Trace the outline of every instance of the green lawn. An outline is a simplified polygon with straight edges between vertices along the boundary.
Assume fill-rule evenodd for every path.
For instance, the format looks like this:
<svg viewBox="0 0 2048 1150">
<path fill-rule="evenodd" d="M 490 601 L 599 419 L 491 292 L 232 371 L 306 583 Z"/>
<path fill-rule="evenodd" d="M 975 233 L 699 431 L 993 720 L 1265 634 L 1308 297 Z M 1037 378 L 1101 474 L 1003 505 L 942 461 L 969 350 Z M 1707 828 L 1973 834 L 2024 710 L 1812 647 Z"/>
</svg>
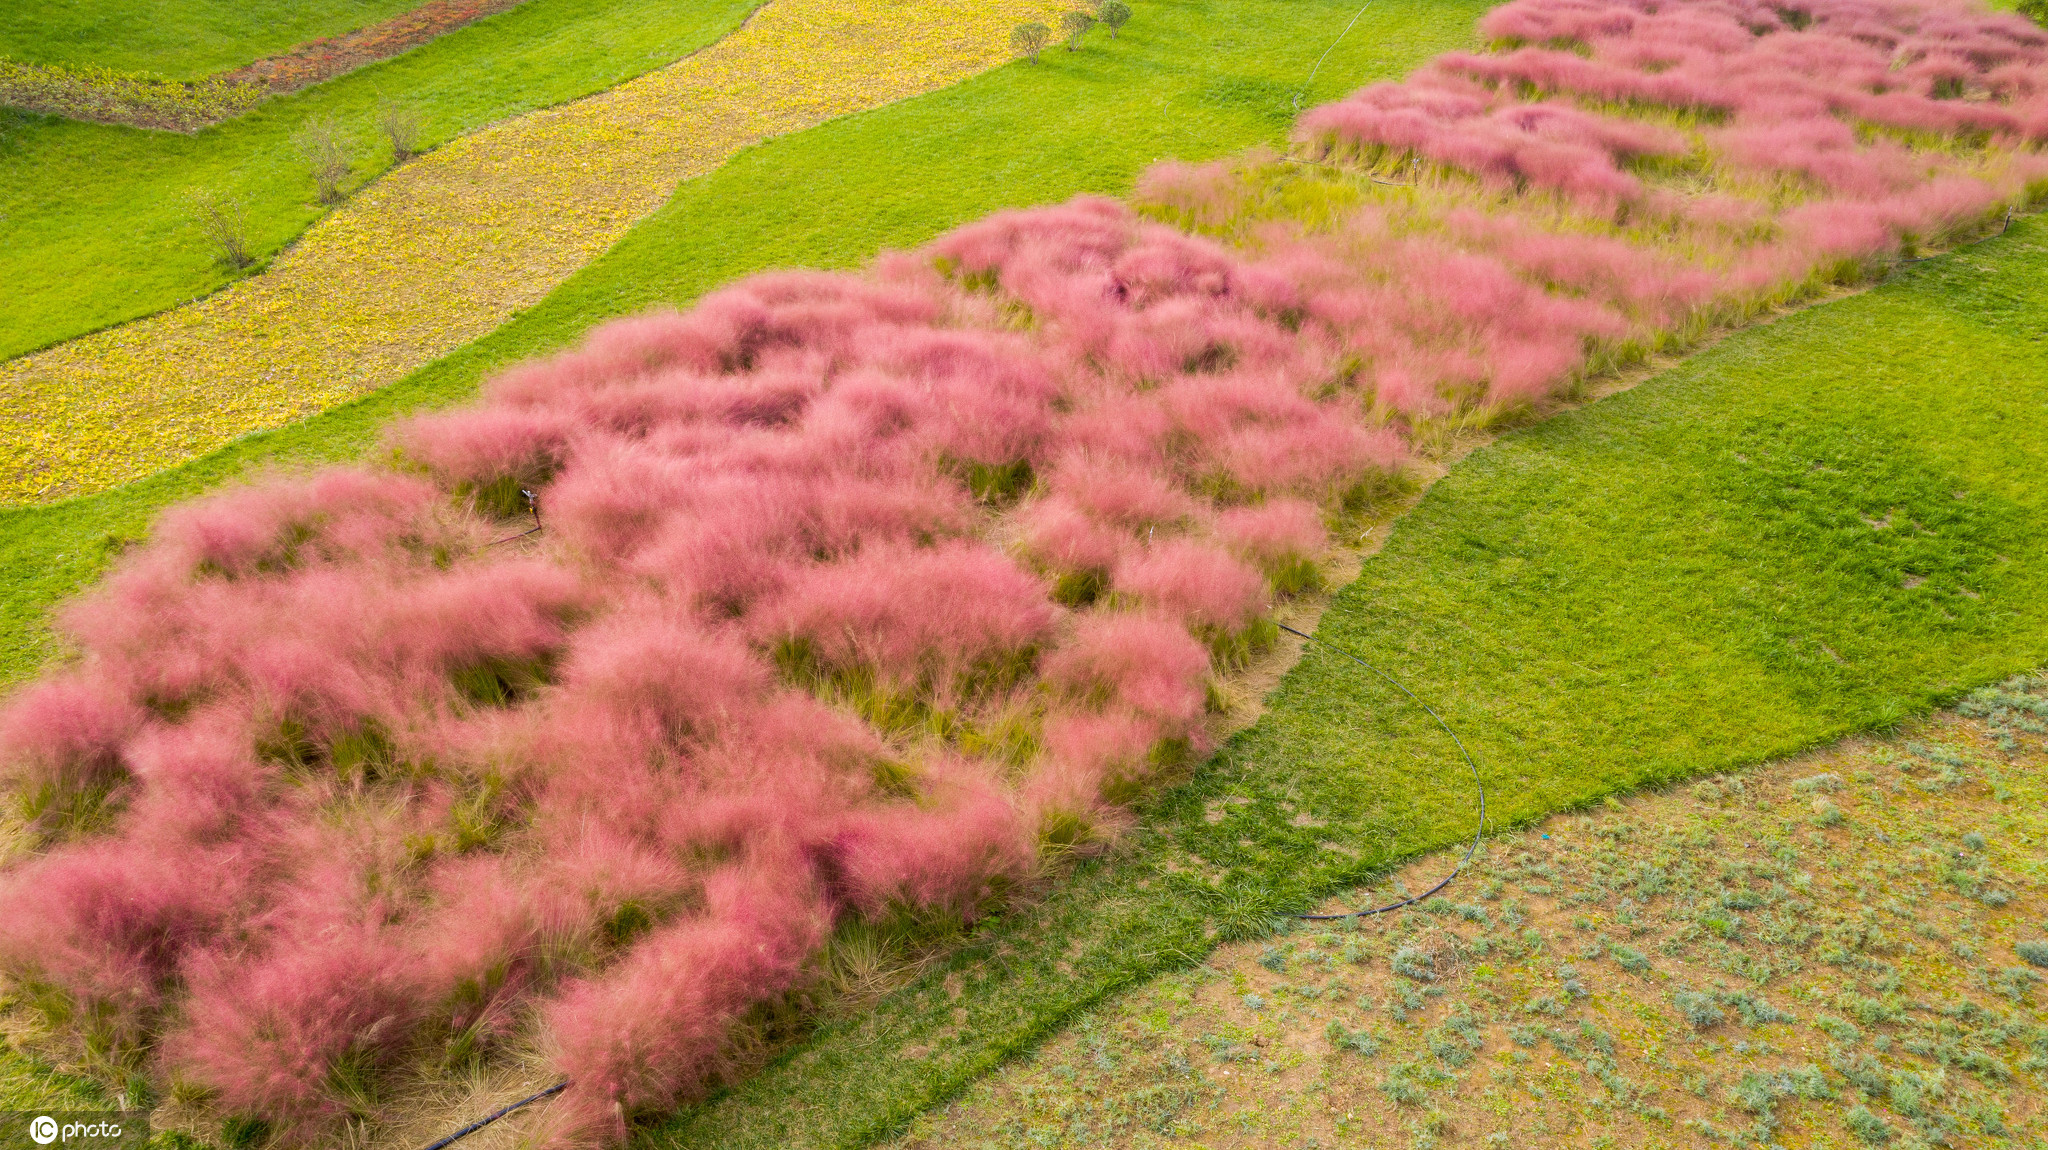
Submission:
<svg viewBox="0 0 2048 1150">
<path fill-rule="evenodd" d="M 1081 52 L 1047 51 L 1041 65 L 1014 64 L 937 93 L 845 118 L 751 148 L 714 173 L 682 185 L 674 198 L 611 251 L 509 325 L 379 393 L 280 431 L 250 437 L 212 455 L 122 489 L 62 504 L 0 512 L 0 683 L 30 674 L 47 652 L 46 614 L 51 604 L 89 581 L 104 566 L 108 539 L 138 536 L 156 510 L 264 461 L 348 459 L 364 449 L 392 415 L 418 406 L 460 401 L 492 368 L 572 342 L 593 323 L 663 301 L 682 303 L 746 273 L 777 266 L 852 266 L 886 246 L 908 246 L 1000 207 L 1056 201 L 1079 191 L 1123 192 L 1139 169 L 1161 156 L 1208 157 L 1283 138 L 1293 115 L 1291 93 L 1355 10 L 1346 0 L 1165 0 L 1135 4 L 1137 15 L 1114 42 L 1096 33 Z M 1332 98 L 1368 79 L 1401 75 L 1441 51 L 1469 43 L 1483 0 L 1404 0 L 1374 5 L 1327 61 L 1303 105 Z"/>
<path fill-rule="evenodd" d="M 295 237 L 323 212 L 294 139 L 309 117 L 338 118 L 358 142 L 357 182 L 386 169 L 391 153 L 374 126 L 383 100 L 411 103 L 427 114 L 425 140 L 436 144 L 494 121 L 610 87 L 694 51 L 734 29 L 759 0 L 532 0 L 520 7 L 457 30 L 413 51 L 304 91 L 264 103 L 247 115 L 190 136 L 0 112 L 0 283 L 7 283 L 7 306 L 0 309 L 0 359 L 168 307 L 216 289 L 233 277 L 215 262 L 189 206 L 189 192 L 204 188 L 244 200 L 256 249 L 267 257 Z"/>
<path fill-rule="evenodd" d="M 2048 344 L 2048 227 L 2025 220 L 2008 237 L 1902 273 L 1893 284 L 1739 336 L 1626 394 L 1509 436 L 1463 462 L 1434 489 L 1325 617 L 1324 632 L 1396 674 L 1441 708 L 1479 754 L 1503 825 L 1626 787 L 1760 760 L 1894 718 L 2042 661 L 2048 652 Z M 1003 205 L 1121 187 L 1154 156 L 1213 154 L 1279 135 L 1290 110 L 1286 77 L 1304 74 L 1348 7 L 1255 0 L 1142 4 L 1122 40 L 1003 69 L 951 90 L 768 143 L 681 190 L 670 205 L 522 319 L 377 396 L 124 489 L 65 505 L 0 513 L 6 677 L 27 675 L 41 656 L 44 611 L 102 567 L 109 538 L 139 533 L 155 510 L 261 461 L 349 457 L 396 411 L 465 397 L 490 367 L 562 344 L 601 317 L 695 294 L 761 266 L 845 264 Z M 1347 663 L 1313 652 L 1275 692 L 1271 714 L 1150 809 L 1122 858 L 1085 867 L 1034 908 L 988 926 L 920 983 L 818 1033 L 736 1090 L 682 1116 L 655 1140 L 684 1147 L 848 1146 L 874 1140 L 1119 987 L 1198 960 L 1211 936 L 1265 930 L 1270 915 L 1467 831 L 1471 797 L 1428 721 Z M 1464 41 L 1480 5 L 1375 6 L 1326 68 L 1314 100 Z M 1206 822 L 1203 804 L 1227 794 L 1252 800 L 1220 825 Z M 1217 890 L 1194 882 L 1198 862 L 1227 875 Z M 1295 827 L 1304 810 L 1329 825 Z"/>
<path fill-rule="evenodd" d="M 1624 789 L 1761 761 L 1887 723 L 2048 659 L 2048 227 L 2037 217 L 2002 239 L 1906 272 L 1884 287 L 1742 334 L 1627 393 L 1508 436 L 1465 460 L 1432 489 L 1324 616 L 1321 633 L 1397 675 L 1455 725 L 1485 768 L 1496 829 Z M 1277 911 L 1301 907 L 1396 860 L 1470 834 L 1473 795 L 1453 749 L 1427 718 L 1354 665 L 1314 649 L 1271 696 L 1269 714 L 1150 810 L 1126 857 L 1086 868 L 1033 909 L 989 926 L 915 985 L 852 1017 L 831 1021 L 765 1072 L 676 1121 L 655 1142 L 680 1147 L 857 1146 L 881 1137 L 1117 989 L 1199 960 L 1214 938 L 1261 934 Z M 1217 822 L 1204 806 L 1228 795 L 1251 800 Z M 1214 889 L 1194 877 L 1205 870 L 1225 876 Z"/>
<path fill-rule="evenodd" d="M 0 7 L 0 57 L 41 64 L 102 67 L 124 72 L 144 72 L 174 79 L 191 79 L 237 67 L 307 40 L 331 36 L 372 24 L 418 6 L 421 0 L 40 0 Z"/>
</svg>

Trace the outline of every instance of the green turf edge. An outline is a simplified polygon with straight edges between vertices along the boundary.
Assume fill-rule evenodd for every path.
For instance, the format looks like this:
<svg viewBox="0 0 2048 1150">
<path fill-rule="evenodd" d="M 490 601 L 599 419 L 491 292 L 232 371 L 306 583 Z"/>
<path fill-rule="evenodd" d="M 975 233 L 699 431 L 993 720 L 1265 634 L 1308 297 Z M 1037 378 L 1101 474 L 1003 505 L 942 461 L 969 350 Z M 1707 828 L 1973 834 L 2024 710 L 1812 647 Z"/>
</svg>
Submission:
<svg viewBox="0 0 2048 1150">
<path fill-rule="evenodd" d="M 941 91 L 844 118 L 747 149 L 713 173 L 683 183 L 670 201 L 603 256 L 511 322 L 387 388 L 298 424 L 243 438 L 203 458 L 109 492 L 52 505 L 0 510 L 0 684 L 28 677 L 54 651 L 45 621 L 52 606 L 96 578 L 124 541 L 140 537 L 158 510 L 255 469 L 351 459 L 376 443 L 383 424 L 410 411 L 461 402 L 496 368 L 573 343 L 593 323 L 662 303 L 681 305 L 744 274 L 773 267 L 852 267 L 886 247 L 909 247 L 997 208 L 1055 201 L 1081 191 L 1122 193 L 1141 169 L 1159 157 L 1208 158 L 1284 137 L 1299 80 L 1353 13 L 1348 0 L 1144 0 L 1116 42 L 1096 35 L 1079 52 L 1049 51 L 1040 65 L 1012 64 Z M 1442 50 L 1466 44 L 1485 0 L 1410 0 L 1374 6 L 1330 55 L 1303 105 L 1331 98 L 1367 80 L 1401 75 Z"/>
<path fill-rule="evenodd" d="M 9 307 L 0 311 L 0 358 L 14 357 L 197 299 L 263 269 L 329 209 L 316 203 L 309 168 L 297 151 L 296 134 L 311 119 L 331 117 L 340 125 L 357 159 L 347 190 L 356 191 L 391 168 L 391 149 L 375 125 L 385 100 L 407 103 L 424 114 L 421 143 L 432 148 L 497 121 L 587 96 L 673 62 L 727 35 L 761 0 L 529 0 L 517 8 L 473 22 L 407 52 L 299 92 L 270 99 L 238 118 L 190 135 L 79 122 L 0 108 L 0 281 L 10 284 Z M 237 273 L 217 263 L 187 197 L 199 188 L 245 203 L 254 265 Z"/>
<path fill-rule="evenodd" d="M 1319 633 L 1391 671 L 1441 711 L 1475 750 L 1491 789 L 1490 829 L 1502 830 L 1621 791 L 1791 755 L 1952 702 L 1966 690 L 2048 662 L 2048 465 L 2047 226 L 2030 219 L 2005 239 L 1904 273 L 1882 288 L 1749 331 L 1628 392 L 1509 435 L 1463 461 L 1430 492 L 1325 614 Z M 1219 938 L 1259 936 L 1290 911 L 1472 832 L 1473 794 L 1448 742 L 1416 709 L 1340 658 L 1313 648 L 1272 694 L 1266 715 L 1150 808 L 1117 860 L 1087 864 L 1033 907 L 984 927 L 916 983 L 851 1017 L 833 1018 L 761 1073 L 647 1136 L 648 1144 L 678 1147 L 859 1147 L 902 1131 L 912 1119 L 1125 986 L 1197 963 Z M 1940 525 L 1943 536 L 1901 535 L 1874 548 L 1854 526 L 1885 504 Z M 1925 600 L 1898 583 L 1900 561 L 1932 571 Z"/>
</svg>

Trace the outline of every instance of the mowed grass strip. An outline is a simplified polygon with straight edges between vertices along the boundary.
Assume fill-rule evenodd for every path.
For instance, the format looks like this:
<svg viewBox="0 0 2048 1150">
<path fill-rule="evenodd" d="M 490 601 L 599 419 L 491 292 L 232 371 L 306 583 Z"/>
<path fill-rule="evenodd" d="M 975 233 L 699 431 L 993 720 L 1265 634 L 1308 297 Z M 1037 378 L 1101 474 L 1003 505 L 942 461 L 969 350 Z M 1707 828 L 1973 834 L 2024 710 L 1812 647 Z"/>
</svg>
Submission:
<svg viewBox="0 0 2048 1150">
<path fill-rule="evenodd" d="M 1323 616 L 1321 633 L 1397 676 L 1457 728 L 1485 770 L 1493 825 L 1502 829 L 1619 791 L 1778 757 L 1900 719 L 2042 662 L 2048 648 L 2048 351 L 2037 338 L 2048 312 L 2048 227 L 2017 223 L 2008 237 L 1902 273 L 1891 284 L 1744 333 L 1632 390 L 1505 437 L 1465 459 L 1433 487 Z M 1472 832 L 1474 795 L 1450 743 L 1412 704 L 1350 662 L 1313 648 L 1268 700 L 1267 715 L 1151 808 L 1120 858 L 1087 864 L 1035 906 L 987 926 L 901 991 L 824 1021 L 810 1040 L 740 1087 L 680 1117 L 660 1143 L 688 1147 L 859 1146 L 888 1135 L 1113 991 L 1199 961 L 1218 940 L 1261 936 L 1282 914 Z"/>
<path fill-rule="evenodd" d="M 659 304 L 681 304 L 745 274 L 775 267 L 843 267 L 860 263 L 885 246 L 908 247 L 997 208 L 1049 202 L 1083 191 L 1121 194 L 1143 167 L 1162 157 L 1207 158 L 1283 138 L 1294 114 L 1292 95 L 1356 8 L 1323 0 L 1178 0 L 1143 4 L 1115 42 L 1096 31 L 1079 51 L 1049 50 L 1038 65 L 1015 63 L 943 90 L 762 143 L 705 177 L 689 181 L 615 247 L 500 329 L 385 389 L 277 431 L 249 436 L 203 458 L 111 492 L 47 507 L 0 509 L 0 683 L 27 677 L 52 651 L 46 616 L 53 605 L 94 578 L 125 541 L 140 537 L 158 510 L 254 468 L 353 458 L 374 443 L 383 424 L 407 410 L 462 401 L 497 367 L 568 345 L 598 322 Z M 1444 2 L 1375 4 L 1332 52 L 1302 104 L 1329 99 L 1368 80 L 1399 76 L 1442 50 L 1467 43 L 1484 0 Z"/>
<path fill-rule="evenodd" d="M 297 137 L 308 122 L 331 120 L 341 126 L 357 159 L 346 187 L 358 188 L 389 168 L 392 152 L 375 125 L 386 101 L 410 106 L 423 114 L 422 146 L 436 146 L 490 123 L 599 91 L 674 61 L 728 34 L 756 5 L 758 0 L 531 0 L 513 10 L 477 21 L 406 53 L 298 93 L 269 100 L 244 116 L 190 136 L 41 117 L 0 108 L 0 283 L 7 283 L 7 306 L 0 309 L 0 360 L 169 307 L 216 290 L 239 275 L 218 262 L 189 199 L 199 189 L 244 205 L 256 269 L 324 214 Z"/>
<path fill-rule="evenodd" d="M 0 7 L 0 57 L 39 64 L 100 68 L 186 80 L 237 67 L 304 42 L 358 29 L 419 6 L 424 0 L 43 0 Z"/>
<path fill-rule="evenodd" d="M 707 173 L 747 143 L 939 88 L 1005 61 L 1007 32 L 1021 21 L 1054 16 L 1053 0 L 973 0 L 934 10 L 913 0 L 775 0 L 731 35 L 679 62 L 589 97 L 489 126 L 398 169 L 319 222 L 262 275 L 185 306 L 0 364 L 0 422 L 19 430 L 0 445 L 0 503 L 40 502 L 113 487 L 396 381 L 408 372 L 494 329 L 615 243 L 688 177 Z"/>
</svg>

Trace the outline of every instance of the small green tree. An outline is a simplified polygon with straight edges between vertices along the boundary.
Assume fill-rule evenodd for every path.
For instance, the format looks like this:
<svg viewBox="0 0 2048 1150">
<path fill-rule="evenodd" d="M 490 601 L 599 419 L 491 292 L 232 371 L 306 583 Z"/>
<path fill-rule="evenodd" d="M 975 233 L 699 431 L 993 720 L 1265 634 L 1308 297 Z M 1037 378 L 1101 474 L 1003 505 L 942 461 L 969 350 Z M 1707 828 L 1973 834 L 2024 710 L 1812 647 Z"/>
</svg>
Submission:
<svg viewBox="0 0 2048 1150">
<path fill-rule="evenodd" d="M 1133 10 L 1122 0 L 1104 0 L 1098 11 L 1098 19 L 1109 28 L 1112 40 L 1116 38 L 1118 30 L 1130 19 Z"/>
<path fill-rule="evenodd" d="M 1094 17 L 1085 12 L 1072 10 L 1062 14 L 1061 23 L 1065 46 L 1070 51 L 1076 50 L 1083 36 L 1096 22 Z"/>
<path fill-rule="evenodd" d="M 1050 39 L 1051 29 L 1045 24 L 1038 22 L 1028 22 L 1017 26 L 1013 31 L 1011 38 L 1012 47 L 1017 54 L 1026 58 L 1033 63 L 1038 62 L 1039 54 Z"/>
</svg>

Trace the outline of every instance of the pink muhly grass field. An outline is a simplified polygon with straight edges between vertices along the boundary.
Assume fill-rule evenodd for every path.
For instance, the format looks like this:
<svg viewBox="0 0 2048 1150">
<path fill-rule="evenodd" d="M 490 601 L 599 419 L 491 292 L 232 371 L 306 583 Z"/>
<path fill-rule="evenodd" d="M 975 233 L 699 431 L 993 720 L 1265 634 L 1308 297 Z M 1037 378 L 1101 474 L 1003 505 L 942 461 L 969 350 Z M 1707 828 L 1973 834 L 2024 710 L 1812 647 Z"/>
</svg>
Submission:
<svg viewBox="0 0 2048 1150">
<path fill-rule="evenodd" d="M 754 1010 L 809 988 L 833 934 L 855 921 L 925 931 L 999 910 L 1059 850 L 1114 834 L 1128 804 L 1210 747 L 1213 677 L 1270 640 L 1272 600 L 1317 586 L 1332 524 L 1370 504 L 1439 433 L 1539 410 L 1595 374 L 1985 227 L 2048 192 L 2048 37 L 2019 18 L 1939 3 L 1516 0 L 1484 18 L 1495 51 L 1460 53 L 1302 116 L 1295 156 L 1154 168 L 1131 206 L 1100 198 L 993 216 L 858 273 L 759 275 L 698 303 L 599 327 L 577 350 L 511 368 L 473 405 L 392 428 L 393 461 L 269 479 L 181 506 L 60 620 L 77 651 L 0 710 L 0 759 L 29 819 L 35 848 L 1 874 L 0 963 L 109 1075 L 140 1068 L 308 1142 L 363 1114 L 366 1087 L 398 1066 L 457 1066 L 539 1047 L 574 1084 L 549 1113 L 559 1144 L 608 1143 L 734 1072 L 728 1041 Z M 546 530 L 506 542 L 526 526 L 520 488 L 536 492 Z"/>
</svg>

